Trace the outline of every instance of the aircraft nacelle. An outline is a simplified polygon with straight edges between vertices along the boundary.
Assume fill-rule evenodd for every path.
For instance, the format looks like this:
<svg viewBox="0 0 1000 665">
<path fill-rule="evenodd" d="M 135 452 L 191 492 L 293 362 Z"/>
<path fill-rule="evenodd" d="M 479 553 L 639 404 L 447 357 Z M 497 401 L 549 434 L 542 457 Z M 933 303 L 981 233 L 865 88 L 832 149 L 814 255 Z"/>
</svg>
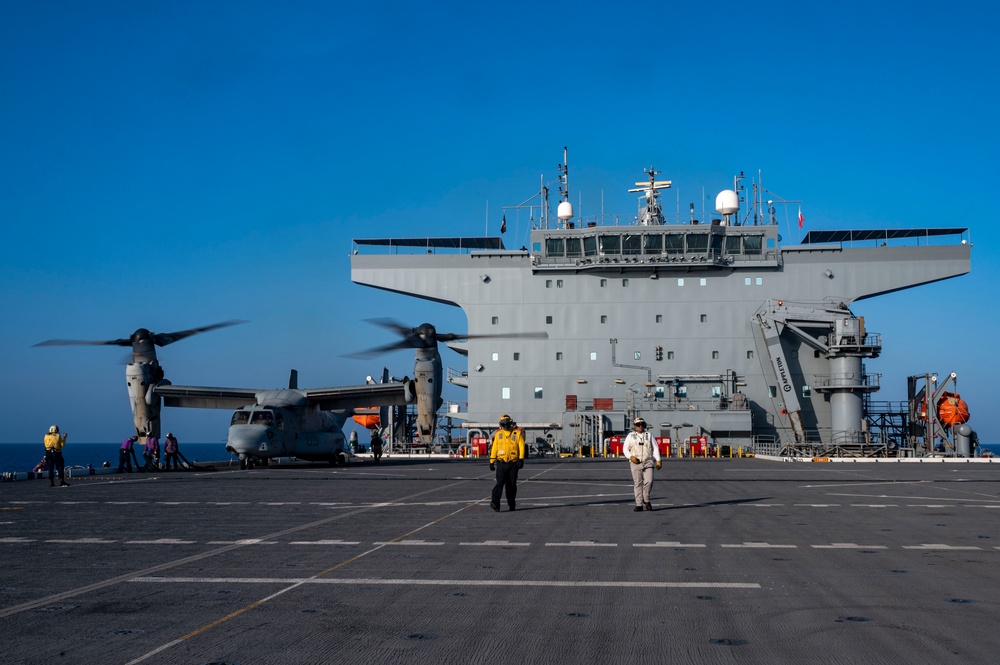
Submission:
<svg viewBox="0 0 1000 665">
<path fill-rule="evenodd" d="M 126 368 L 126 378 L 136 433 L 141 436 L 151 432 L 159 438 L 160 432 L 160 400 L 156 398 L 153 389 L 158 382 L 162 382 L 162 371 L 159 366 L 146 363 L 129 363 Z"/>
<path fill-rule="evenodd" d="M 436 427 L 437 413 L 442 403 L 442 361 L 436 346 L 431 348 L 420 348 L 415 351 L 414 373 L 417 407 L 417 434 L 421 442 L 426 445 L 432 445 Z"/>
</svg>

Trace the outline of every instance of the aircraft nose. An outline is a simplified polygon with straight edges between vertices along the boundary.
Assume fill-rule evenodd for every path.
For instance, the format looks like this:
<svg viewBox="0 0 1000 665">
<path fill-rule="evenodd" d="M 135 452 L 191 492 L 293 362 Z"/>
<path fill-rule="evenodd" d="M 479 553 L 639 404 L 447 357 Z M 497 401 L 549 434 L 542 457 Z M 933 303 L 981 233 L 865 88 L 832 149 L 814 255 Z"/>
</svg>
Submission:
<svg viewBox="0 0 1000 665">
<path fill-rule="evenodd" d="M 271 440 L 273 435 L 266 426 L 260 425 L 241 424 L 230 426 L 226 448 L 237 454 L 244 455 L 265 455 L 270 452 L 272 447 Z"/>
</svg>

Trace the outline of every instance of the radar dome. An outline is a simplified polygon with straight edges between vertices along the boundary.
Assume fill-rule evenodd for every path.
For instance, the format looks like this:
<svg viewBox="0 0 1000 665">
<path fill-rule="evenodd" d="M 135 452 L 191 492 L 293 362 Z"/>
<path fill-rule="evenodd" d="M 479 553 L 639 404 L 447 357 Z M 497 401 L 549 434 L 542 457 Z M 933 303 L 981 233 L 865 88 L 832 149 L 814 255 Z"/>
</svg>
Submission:
<svg viewBox="0 0 1000 665">
<path fill-rule="evenodd" d="M 573 205 L 568 201 L 561 201 L 558 206 L 557 213 L 558 218 L 566 222 L 574 216 Z"/>
<path fill-rule="evenodd" d="M 738 194 L 732 190 L 724 190 L 717 195 L 716 202 L 716 211 L 724 215 L 729 215 L 737 213 L 740 210 Z"/>
</svg>

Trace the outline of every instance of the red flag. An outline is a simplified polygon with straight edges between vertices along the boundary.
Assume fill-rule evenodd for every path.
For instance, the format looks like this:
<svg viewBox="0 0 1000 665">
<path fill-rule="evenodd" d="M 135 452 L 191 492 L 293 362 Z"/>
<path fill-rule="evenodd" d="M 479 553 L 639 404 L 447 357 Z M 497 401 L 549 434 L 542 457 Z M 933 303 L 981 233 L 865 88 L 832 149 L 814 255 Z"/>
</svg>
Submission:
<svg viewBox="0 0 1000 665">
<path fill-rule="evenodd" d="M 799 228 L 802 228 L 804 223 L 804 217 L 801 210 L 801 206 L 799 206 L 798 213 L 798 224 Z"/>
</svg>

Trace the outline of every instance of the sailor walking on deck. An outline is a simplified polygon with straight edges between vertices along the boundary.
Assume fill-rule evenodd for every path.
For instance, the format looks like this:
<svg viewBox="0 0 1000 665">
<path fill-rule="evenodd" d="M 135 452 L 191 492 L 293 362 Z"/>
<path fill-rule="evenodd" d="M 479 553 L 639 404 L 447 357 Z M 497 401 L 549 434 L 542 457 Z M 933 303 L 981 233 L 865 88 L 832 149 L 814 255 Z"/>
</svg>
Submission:
<svg viewBox="0 0 1000 665">
<path fill-rule="evenodd" d="M 633 424 L 634 430 L 627 435 L 623 447 L 623 454 L 630 460 L 630 468 L 634 485 L 635 506 L 634 511 L 651 510 L 650 493 L 653 482 L 653 470 L 661 468 L 662 464 L 658 448 L 651 435 L 646 430 L 646 423 L 641 417 L 635 419 Z"/>
<path fill-rule="evenodd" d="M 502 494 L 506 489 L 506 499 L 510 511 L 516 510 L 517 477 L 519 469 L 523 467 L 523 461 L 525 453 L 524 430 L 518 427 L 509 415 L 504 414 L 500 416 L 499 424 L 500 428 L 493 436 L 491 448 L 489 465 L 490 469 L 496 471 L 496 483 L 493 489 L 490 506 L 494 511 L 499 512 Z"/>
</svg>

